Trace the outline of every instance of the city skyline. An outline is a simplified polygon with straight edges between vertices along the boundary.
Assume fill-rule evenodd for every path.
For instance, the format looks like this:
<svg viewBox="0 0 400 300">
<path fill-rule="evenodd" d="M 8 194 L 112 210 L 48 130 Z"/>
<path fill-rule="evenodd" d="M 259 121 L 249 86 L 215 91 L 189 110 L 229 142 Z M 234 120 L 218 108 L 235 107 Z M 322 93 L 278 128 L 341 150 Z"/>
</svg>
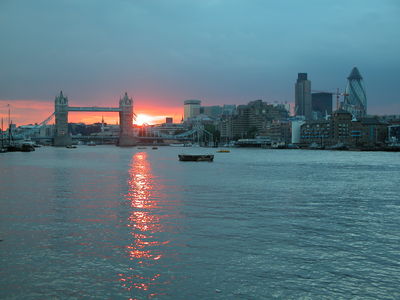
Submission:
<svg viewBox="0 0 400 300">
<path fill-rule="evenodd" d="M 277 3 L 234 1 L 206 1 L 187 3 L 182 0 L 152 2 L 146 1 L 125 2 L 89 1 L 84 3 L 71 1 L 13 1 L 0 3 L 0 30 L 4 43 L 0 50 L 1 71 L 0 76 L 0 112 L 4 117 L 6 104 L 11 104 L 14 122 L 18 124 L 40 122 L 54 110 L 54 97 L 62 89 L 74 105 L 114 105 L 125 91 L 134 98 L 136 112 L 159 117 L 170 116 L 176 121 L 181 119 L 183 112 L 183 100 L 198 99 L 205 105 L 240 104 L 259 99 L 270 102 L 294 103 L 293 83 L 300 72 L 307 73 L 314 89 L 333 92 L 338 88 L 344 92 L 348 74 L 356 66 L 363 75 L 368 101 L 368 114 L 400 114 L 400 105 L 396 85 L 400 63 L 397 54 L 400 49 L 400 42 L 392 37 L 397 35 L 400 21 L 397 17 L 400 7 L 396 1 L 338 1 L 334 3 L 285 1 Z M 71 121 L 101 119 L 101 115 L 72 115 Z M 104 114 L 106 120 L 117 119 Z"/>
</svg>

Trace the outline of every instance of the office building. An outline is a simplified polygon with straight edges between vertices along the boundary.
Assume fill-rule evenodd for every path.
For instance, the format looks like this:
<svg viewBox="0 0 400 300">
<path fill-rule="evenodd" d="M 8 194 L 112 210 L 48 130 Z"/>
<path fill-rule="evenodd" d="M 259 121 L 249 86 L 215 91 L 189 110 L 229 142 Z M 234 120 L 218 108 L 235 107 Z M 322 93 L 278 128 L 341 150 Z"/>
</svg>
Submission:
<svg viewBox="0 0 400 300">
<path fill-rule="evenodd" d="M 236 105 L 230 105 L 224 104 L 222 107 L 222 115 L 226 116 L 231 115 L 233 115 L 235 113 L 236 109 Z"/>
<path fill-rule="evenodd" d="M 388 137 L 389 143 L 396 145 L 400 144 L 400 125 L 396 124 L 397 125 L 392 125 L 388 126 Z"/>
<path fill-rule="evenodd" d="M 184 103 L 184 121 L 186 121 L 191 118 L 193 118 L 199 115 L 200 113 L 201 100 L 185 100 Z"/>
<path fill-rule="evenodd" d="M 320 92 L 316 93 L 312 93 L 312 110 L 313 118 L 311 119 L 321 119 L 327 116 L 332 114 L 332 93 L 324 92 Z"/>
<path fill-rule="evenodd" d="M 304 116 L 299 116 L 297 117 L 292 117 L 290 118 L 291 124 L 291 143 L 295 144 L 299 144 L 301 141 L 301 126 L 305 123 Z"/>
<path fill-rule="evenodd" d="M 358 119 L 367 116 L 367 100 L 364 86 L 363 79 L 357 67 L 354 67 L 349 75 L 347 84 L 345 92 L 346 95 L 343 103 L 342 108 L 352 114 L 354 119 Z"/>
<path fill-rule="evenodd" d="M 214 119 L 218 119 L 222 114 L 222 107 L 220 106 L 202 106 L 200 109 L 200 113 L 205 115 L 209 117 Z"/>
<path fill-rule="evenodd" d="M 298 73 L 298 78 L 295 85 L 295 116 L 304 116 L 308 120 L 312 118 L 312 113 L 311 90 L 311 81 L 307 79 L 307 73 Z"/>
</svg>

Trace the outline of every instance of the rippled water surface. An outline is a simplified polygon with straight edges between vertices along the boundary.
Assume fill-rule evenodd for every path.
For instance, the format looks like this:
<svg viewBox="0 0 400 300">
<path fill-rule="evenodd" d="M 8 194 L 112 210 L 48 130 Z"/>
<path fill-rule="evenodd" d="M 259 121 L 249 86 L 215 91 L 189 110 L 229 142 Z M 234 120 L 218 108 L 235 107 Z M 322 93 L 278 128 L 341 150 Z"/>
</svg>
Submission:
<svg viewBox="0 0 400 300">
<path fill-rule="evenodd" d="M 82 146 L 75 149 L 43 147 L 32 153 L 0 153 L 0 299 L 302 299 L 400 299 L 400 153 L 241 149 L 232 149 L 230 153 L 215 153 L 215 162 L 179 162 L 176 155 L 182 152 L 213 153 L 216 149 L 161 147 L 157 150 L 100 146 L 92 147 Z"/>
</svg>

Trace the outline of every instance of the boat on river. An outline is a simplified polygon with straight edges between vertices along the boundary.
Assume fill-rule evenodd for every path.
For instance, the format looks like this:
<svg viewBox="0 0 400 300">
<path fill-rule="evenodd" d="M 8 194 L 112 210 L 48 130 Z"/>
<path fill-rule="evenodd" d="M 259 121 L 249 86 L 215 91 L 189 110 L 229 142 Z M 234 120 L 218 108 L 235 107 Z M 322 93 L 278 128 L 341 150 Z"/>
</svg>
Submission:
<svg viewBox="0 0 400 300">
<path fill-rule="evenodd" d="M 193 155 L 183 154 L 179 154 L 178 156 L 180 161 L 207 161 L 212 162 L 214 158 L 214 155 L 209 154 L 205 155 Z"/>
<path fill-rule="evenodd" d="M 221 149 L 216 151 L 219 153 L 230 153 L 230 150 L 225 149 Z"/>
<path fill-rule="evenodd" d="M 9 152 L 30 152 L 35 151 L 35 147 L 34 149 L 33 145 L 27 144 L 11 144 L 7 146 L 6 150 Z"/>
</svg>

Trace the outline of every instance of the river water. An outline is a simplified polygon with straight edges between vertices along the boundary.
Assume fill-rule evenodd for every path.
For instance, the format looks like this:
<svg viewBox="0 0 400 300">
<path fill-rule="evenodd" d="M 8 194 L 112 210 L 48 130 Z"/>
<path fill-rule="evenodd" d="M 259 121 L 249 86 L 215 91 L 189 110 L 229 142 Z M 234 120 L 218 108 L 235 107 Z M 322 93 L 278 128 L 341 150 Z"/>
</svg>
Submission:
<svg viewBox="0 0 400 300">
<path fill-rule="evenodd" d="M 42 147 L 31 153 L 0 153 L 0 299 L 400 299 L 400 153 L 246 149 L 231 149 L 231 153 L 215 153 L 216 149 L 161 147 L 157 150 L 103 146 L 90 147 L 81 146 L 76 149 Z M 177 154 L 182 153 L 214 153 L 215 162 L 178 162 Z"/>
</svg>

